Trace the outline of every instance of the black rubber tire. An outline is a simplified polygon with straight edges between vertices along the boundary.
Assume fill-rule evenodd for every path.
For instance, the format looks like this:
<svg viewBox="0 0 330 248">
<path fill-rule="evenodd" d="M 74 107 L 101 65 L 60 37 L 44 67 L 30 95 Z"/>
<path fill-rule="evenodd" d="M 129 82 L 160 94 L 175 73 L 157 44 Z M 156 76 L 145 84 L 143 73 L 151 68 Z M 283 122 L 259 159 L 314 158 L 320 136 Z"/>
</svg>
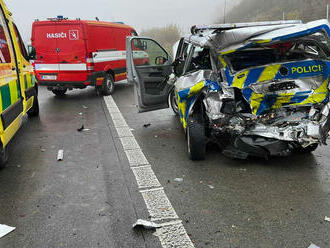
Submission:
<svg viewBox="0 0 330 248">
<path fill-rule="evenodd" d="M 299 153 L 303 154 L 310 153 L 314 152 L 318 147 L 318 144 L 315 143 L 315 144 L 310 145 L 304 148 L 302 147 L 296 149 L 296 152 Z"/>
<path fill-rule="evenodd" d="M 101 90 L 102 95 L 107 96 L 113 94 L 115 86 L 114 84 L 114 80 L 111 74 L 107 73 L 105 78 L 104 79 L 103 84 Z"/>
<path fill-rule="evenodd" d="M 178 103 L 177 96 L 176 98 L 175 92 L 176 91 L 172 90 L 169 97 L 170 105 L 172 109 L 175 114 L 175 115 L 179 116 L 179 112 Z"/>
<path fill-rule="evenodd" d="M 2 147 L 1 145 L 0 152 L 0 169 L 1 169 L 5 168 L 8 161 L 9 156 L 8 155 L 7 147 L 3 148 Z"/>
<path fill-rule="evenodd" d="M 60 97 L 65 95 L 65 94 L 67 91 L 67 89 L 55 89 L 51 91 L 55 94 L 55 95 Z"/>
<path fill-rule="evenodd" d="M 34 96 L 34 98 L 33 105 L 31 109 L 29 109 L 27 113 L 28 117 L 34 117 L 39 116 L 39 105 L 38 96 Z"/>
<path fill-rule="evenodd" d="M 205 159 L 206 151 L 206 144 L 205 129 L 205 125 L 203 119 L 200 115 L 194 115 L 189 118 L 187 125 L 187 138 L 188 154 L 190 159 L 194 161 L 204 160 Z"/>
</svg>

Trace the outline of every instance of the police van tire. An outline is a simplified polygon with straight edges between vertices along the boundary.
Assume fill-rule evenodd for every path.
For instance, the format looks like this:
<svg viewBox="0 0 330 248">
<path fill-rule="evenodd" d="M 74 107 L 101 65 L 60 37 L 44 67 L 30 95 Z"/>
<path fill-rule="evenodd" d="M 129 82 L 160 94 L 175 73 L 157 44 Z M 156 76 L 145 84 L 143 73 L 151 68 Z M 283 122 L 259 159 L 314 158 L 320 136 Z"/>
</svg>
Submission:
<svg viewBox="0 0 330 248">
<path fill-rule="evenodd" d="M 305 147 L 300 147 L 296 149 L 296 152 L 302 154 L 312 153 L 313 152 L 318 148 L 318 144 L 314 143 L 316 144 L 312 144 L 304 148 Z"/>
<path fill-rule="evenodd" d="M 7 147 L 5 147 L 3 148 L 1 144 L 0 153 L 0 169 L 1 169 L 5 168 L 6 164 L 7 164 L 9 156 L 8 155 Z"/>
<path fill-rule="evenodd" d="M 175 114 L 175 115 L 179 116 L 179 112 L 178 103 L 177 97 L 176 97 L 174 89 L 171 92 L 169 97 L 170 99 L 169 98 L 170 104 L 172 109 Z"/>
<path fill-rule="evenodd" d="M 34 96 L 33 106 L 29 109 L 27 113 L 28 117 L 34 117 L 39 116 L 39 105 L 38 96 Z"/>
<path fill-rule="evenodd" d="M 67 90 L 68 89 L 53 89 L 52 92 L 57 96 L 64 96 Z"/>
<path fill-rule="evenodd" d="M 107 96 L 113 94 L 115 86 L 114 84 L 114 80 L 111 74 L 109 73 L 107 73 L 104 79 L 101 91 L 102 95 Z"/>
<path fill-rule="evenodd" d="M 204 160 L 205 159 L 206 151 L 206 145 L 205 128 L 202 116 L 199 114 L 190 117 L 188 121 L 187 128 L 187 138 L 188 154 L 190 159 L 194 161 Z"/>
</svg>

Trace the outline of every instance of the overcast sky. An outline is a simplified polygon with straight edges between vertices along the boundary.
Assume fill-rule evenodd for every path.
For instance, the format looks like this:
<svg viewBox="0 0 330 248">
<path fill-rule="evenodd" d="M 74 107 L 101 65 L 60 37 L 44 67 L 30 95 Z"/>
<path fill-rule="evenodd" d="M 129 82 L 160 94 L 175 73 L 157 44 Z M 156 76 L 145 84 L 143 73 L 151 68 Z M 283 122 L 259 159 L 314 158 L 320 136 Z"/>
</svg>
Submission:
<svg viewBox="0 0 330 248">
<path fill-rule="evenodd" d="M 140 32 L 142 29 L 157 26 L 163 26 L 167 24 L 177 24 L 187 31 L 191 25 L 200 24 L 213 23 L 220 15 L 223 0 L 28 0 L 5 0 L 8 6 L 13 13 L 13 17 L 23 36 L 26 41 L 30 39 L 31 25 L 34 19 L 44 20 L 49 17 L 55 17 L 58 15 L 63 15 L 70 18 L 93 19 L 98 16 L 100 20 L 111 21 L 122 21 L 134 27 Z"/>
</svg>

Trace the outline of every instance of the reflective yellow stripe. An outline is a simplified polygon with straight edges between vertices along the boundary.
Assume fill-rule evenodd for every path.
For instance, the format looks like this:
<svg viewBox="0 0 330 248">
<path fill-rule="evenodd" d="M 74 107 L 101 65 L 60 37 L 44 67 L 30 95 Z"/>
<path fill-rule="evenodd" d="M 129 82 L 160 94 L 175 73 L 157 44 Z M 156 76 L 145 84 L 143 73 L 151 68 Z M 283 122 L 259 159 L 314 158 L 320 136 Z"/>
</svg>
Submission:
<svg viewBox="0 0 330 248">
<path fill-rule="evenodd" d="M 1 90 L 0 93 L 0 113 L 2 113 L 3 109 L 3 105 L 2 101 Z"/>
<path fill-rule="evenodd" d="M 32 87 L 32 79 L 31 74 L 27 74 L 27 87 L 30 88 Z"/>
<path fill-rule="evenodd" d="M 14 104 L 18 99 L 18 92 L 16 80 L 14 80 L 9 83 L 10 92 L 11 104 Z"/>
<path fill-rule="evenodd" d="M 271 42 L 271 39 L 265 39 L 267 40 L 263 40 L 255 41 L 256 44 L 260 44 L 267 43 Z"/>
<path fill-rule="evenodd" d="M 268 81 L 274 79 L 274 78 L 278 72 L 280 67 L 281 67 L 281 64 L 277 65 L 273 65 L 266 67 L 259 78 L 258 82 Z"/>
<path fill-rule="evenodd" d="M 290 103 L 292 98 L 296 94 L 292 93 L 281 93 L 283 94 L 279 94 L 279 95 L 276 100 L 277 101 L 273 104 L 272 108 L 274 109 L 281 108 L 283 105 L 284 104 Z"/>
<path fill-rule="evenodd" d="M 235 49 L 231 49 L 233 50 L 224 51 L 226 52 L 221 52 L 221 55 L 224 55 L 235 52 L 237 50 Z"/>
<path fill-rule="evenodd" d="M 187 124 L 186 123 L 185 117 L 186 109 L 186 103 L 185 101 L 181 101 L 179 94 L 177 94 L 178 98 L 178 104 L 179 112 L 183 115 L 181 116 L 180 114 L 180 119 L 184 128 L 186 129 Z"/>
<path fill-rule="evenodd" d="M 250 102 L 253 114 L 255 114 L 256 115 L 260 105 L 264 98 L 264 95 L 263 94 L 253 93 L 251 97 L 251 102 Z"/>
<path fill-rule="evenodd" d="M 236 87 L 242 89 L 247 78 L 249 71 L 247 70 L 243 72 L 236 75 L 235 76 L 233 81 L 233 85 L 231 86 Z"/>
<path fill-rule="evenodd" d="M 227 63 L 225 62 L 224 57 L 223 59 L 220 55 L 218 58 L 220 61 L 224 69 L 225 68 L 227 67 Z"/>
<path fill-rule="evenodd" d="M 190 89 L 189 96 L 187 97 L 190 97 L 200 92 L 204 86 L 205 85 L 205 81 L 201 81 L 203 82 L 198 83 L 192 87 Z"/>
<path fill-rule="evenodd" d="M 328 79 L 326 79 L 318 89 L 314 90 L 314 92 L 304 101 L 300 103 L 294 105 L 303 105 L 311 103 L 319 103 L 323 102 L 326 97 L 327 97 L 328 91 Z"/>
</svg>

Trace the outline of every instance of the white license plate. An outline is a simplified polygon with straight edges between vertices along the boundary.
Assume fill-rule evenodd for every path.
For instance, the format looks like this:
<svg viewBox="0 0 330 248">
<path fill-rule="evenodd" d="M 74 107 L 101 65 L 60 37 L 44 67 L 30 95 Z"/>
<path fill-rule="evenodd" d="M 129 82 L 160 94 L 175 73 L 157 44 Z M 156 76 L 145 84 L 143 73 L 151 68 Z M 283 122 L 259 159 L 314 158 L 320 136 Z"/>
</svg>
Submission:
<svg viewBox="0 0 330 248">
<path fill-rule="evenodd" d="M 42 75 L 42 79 L 45 80 L 57 80 L 57 75 Z"/>
</svg>

